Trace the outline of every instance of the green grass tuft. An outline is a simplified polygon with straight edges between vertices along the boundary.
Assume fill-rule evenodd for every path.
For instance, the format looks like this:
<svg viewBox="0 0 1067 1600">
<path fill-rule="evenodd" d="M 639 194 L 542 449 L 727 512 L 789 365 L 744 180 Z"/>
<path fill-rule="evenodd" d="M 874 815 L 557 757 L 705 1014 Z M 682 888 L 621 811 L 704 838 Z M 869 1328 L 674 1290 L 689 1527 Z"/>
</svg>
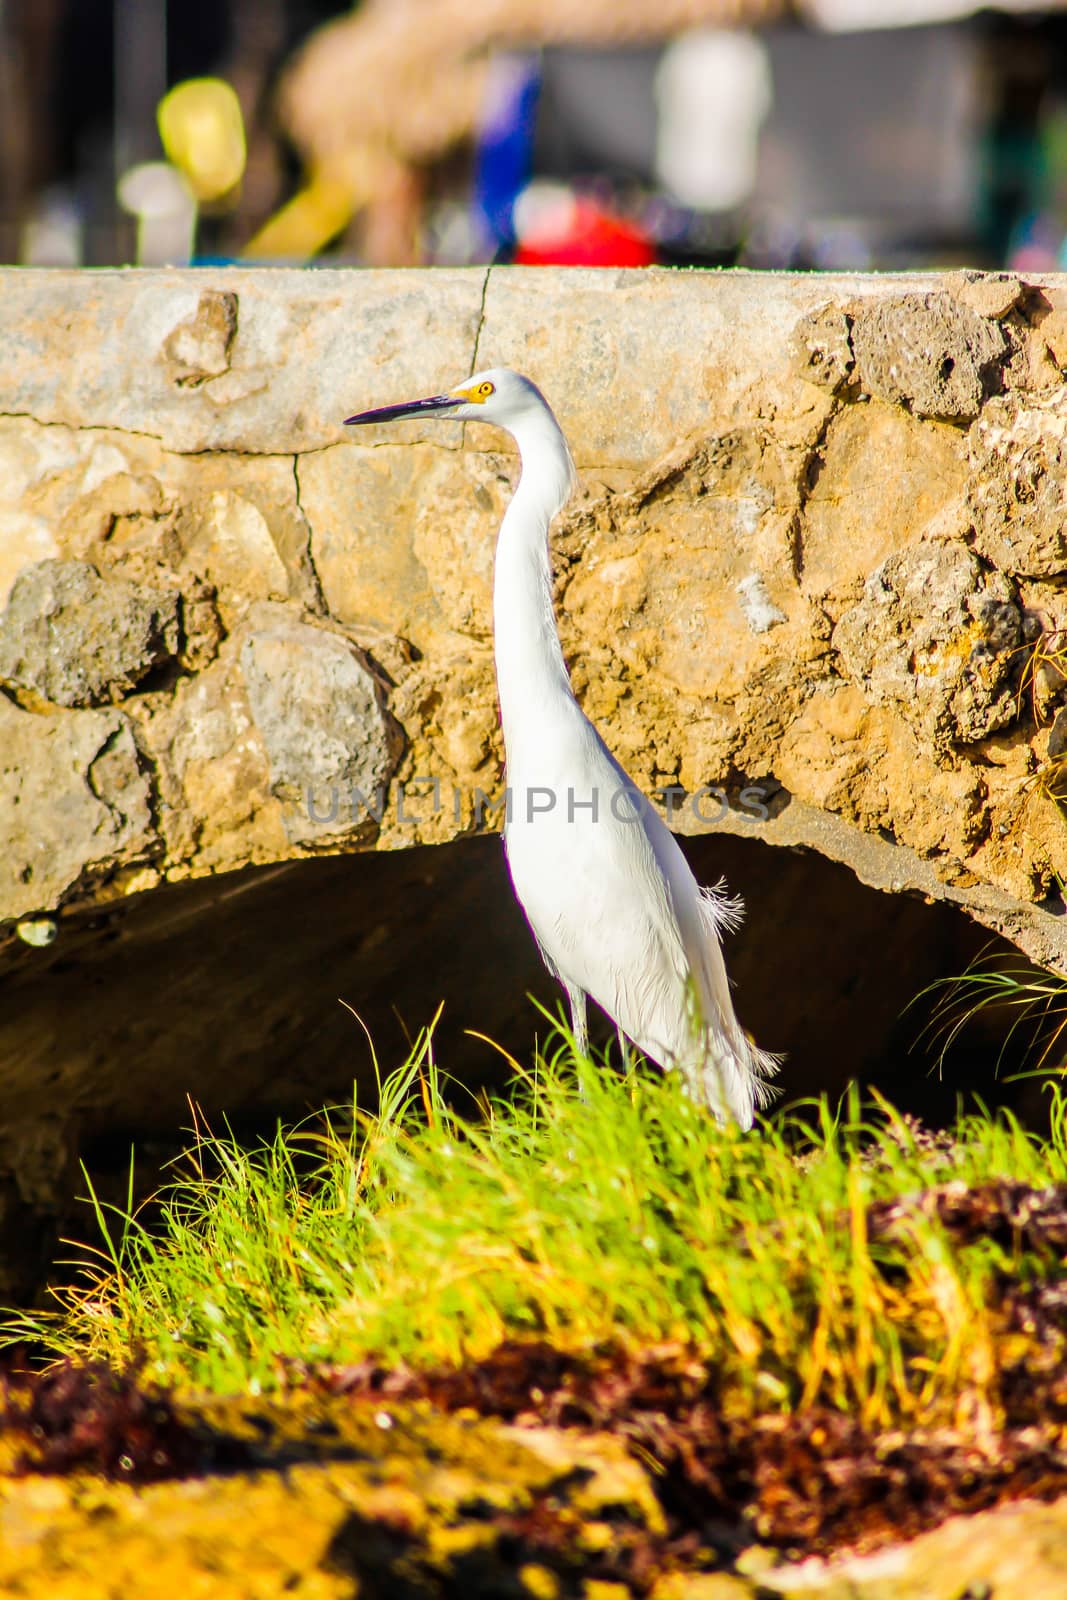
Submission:
<svg viewBox="0 0 1067 1600">
<path fill-rule="evenodd" d="M 343 1363 L 368 1357 L 425 1366 L 483 1356 L 505 1338 L 542 1337 L 568 1349 L 682 1342 L 713 1365 L 727 1406 L 740 1412 L 789 1409 L 818 1400 L 853 1412 L 872 1425 L 995 1416 L 1002 1359 L 995 1287 L 1008 1277 L 1040 1281 L 1055 1265 L 984 1237 L 964 1239 L 921 1211 L 892 1230 L 870 1228 L 870 1206 L 957 1179 L 970 1186 L 1004 1178 L 1038 1187 L 1067 1180 L 1067 1111 L 1055 1085 L 1049 1138 L 1030 1135 L 1006 1112 L 961 1116 L 952 1142 L 924 1138 L 884 1102 L 865 1111 L 854 1094 L 835 1112 L 822 1102 L 771 1117 L 752 1135 L 718 1127 L 669 1077 L 644 1068 L 625 1077 L 575 1055 L 567 1038 L 529 1074 L 517 1068 L 516 1093 L 463 1117 L 446 1103 L 428 1033 L 402 1068 L 382 1083 L 378 1111 L 336 1114 L 285 1131 L 252 1149 L 201 1127 L 174 1180 L 140 1217 L 92 1201 L 102 1243 L 81 1255 L 75 1287 L 59 1291 L 56 1312 L 9 1317 L 4 1337 L 40 1339 L 54 1355 L 102 1356 L 119 1365 L 139 1351 L 149 1374 L 186 1389 L 256 1390 L 279 1382 L 289 1361 Z"/>
</svg>

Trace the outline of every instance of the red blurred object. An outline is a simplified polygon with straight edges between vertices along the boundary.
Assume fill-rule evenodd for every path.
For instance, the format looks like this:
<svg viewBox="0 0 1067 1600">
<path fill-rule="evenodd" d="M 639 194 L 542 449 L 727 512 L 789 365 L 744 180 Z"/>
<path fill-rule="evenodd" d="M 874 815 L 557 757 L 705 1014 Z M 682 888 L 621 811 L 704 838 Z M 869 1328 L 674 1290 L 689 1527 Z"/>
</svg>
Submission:
<svg viewBox="0 0 1067 1600">
<path fill-rule="evenodd" d="M 653 265 L 657 260 L 656 248 L 640 228 L 610 213 L 588 200 L 578 198 L 569 209 L 565 224 L 562 228 L 546 217 L 544 225 L 526 233 L 516 251 L 514 261 L 518 264 L 639 267 Z"/>
</svg>

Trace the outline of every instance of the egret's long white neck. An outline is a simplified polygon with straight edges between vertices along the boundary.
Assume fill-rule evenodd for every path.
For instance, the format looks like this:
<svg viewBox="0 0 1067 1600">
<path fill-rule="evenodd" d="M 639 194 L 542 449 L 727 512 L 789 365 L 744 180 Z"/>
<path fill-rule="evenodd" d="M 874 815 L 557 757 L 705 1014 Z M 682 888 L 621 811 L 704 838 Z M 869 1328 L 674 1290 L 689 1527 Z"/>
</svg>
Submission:
<svg viewBox="0 0 1067 1600">
<path fill-rule="evenodd" d="M 494 629 L 497 681 L 508 764 L 514 760 L 521 724 L 524 738 L 536 736 L 538 707 L 548 708 L 561 695 L 573 698 L 559 640 L 552 603 L 548 532 L 551 521 L 569 497 L 577 477 L 564 436 L 549 409 L 539 407 L 518 420 L 511 429 L 519 449 L 522 469 L 519 483 L 499 530 L 495 567 L 494 594 Z"/>
</svg>

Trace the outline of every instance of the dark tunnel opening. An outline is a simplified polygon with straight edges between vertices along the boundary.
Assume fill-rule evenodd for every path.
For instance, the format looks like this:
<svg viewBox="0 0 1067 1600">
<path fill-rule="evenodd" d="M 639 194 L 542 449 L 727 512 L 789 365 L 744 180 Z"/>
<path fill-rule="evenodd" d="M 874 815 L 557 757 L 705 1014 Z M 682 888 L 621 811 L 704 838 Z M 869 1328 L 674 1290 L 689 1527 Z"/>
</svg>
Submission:
<svg viewBox="0 0 1067 1600">
<path fill-rule="evenodd" d="M 190 1105 L 250 1136 L 335 1103 L 373 1103 L 374 1079 L 369 1034 L 383 1072 L 403 1061 L 412 1038 L 443 1007 L 434 1037 L 442 1070 L 473 1091 L 506 1084 L 504 1059 L 471 1030 L 526 1061 L 549 1030 L 530 997 L 557 1011 L 561 993 L 543 968 L 510 886 L 499 838 L 481 835 L 442 846 L 309 860 L 179 885 L 63 919 L 56 943 L 43 951 L 12 942 L 0 966 L 1 1166 L 0 1234 L 19 1241 L 0 1288 L 22 1295 L 39 1279 L 42 1251 L 69 1217 L 81 1158 L 103 1195 L 123 1193 L 132 1143 L 141 1190 L 153 1188 L 161 1163 L 189 1141 Z M 746 923 L 726 944 L 741 1019 L 763 1047 L 784 1053 L 780 1105 L 822 1093 L 837 1098 L 852 1079 L 881 1090 L 895 1105 L 937 1125 L 950 1119 L 960 1096 L 978 1095 L 1039 1118 L 1041 1097 L 1032 1084 L 1011 1083 L 1024 1045 L 998 1060 L 1008 1022 L 991 1014 L 984 1026 L 965 1029 L 937 1071 L 935 1047 L 920 1038 L 933 1002 L 915 998 L 932 983 L 961 973 L 982 953 L 1018 959 L 1018 953 L 950 907 L 866 889 L 848 869 L 814 854 L 722 835 L 686 839 L 682 844 L 700 882 L 722 879 L 746 901 Z M 597 1016 L 592 1042 L 606 1043 L 611 1026 Z"/>
</svg>

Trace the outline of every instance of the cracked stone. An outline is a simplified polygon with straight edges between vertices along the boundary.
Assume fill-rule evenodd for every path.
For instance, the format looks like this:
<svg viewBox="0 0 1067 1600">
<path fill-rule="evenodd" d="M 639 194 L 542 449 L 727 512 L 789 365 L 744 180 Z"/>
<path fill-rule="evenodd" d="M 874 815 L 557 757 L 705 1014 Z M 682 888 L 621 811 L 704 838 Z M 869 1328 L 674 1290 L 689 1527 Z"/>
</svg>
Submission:
<svg viewBox="0 0 1067 1600">
<path fill-rule="evenodd" d="M 195 313 L 177 325 L 164 341 L 163 352 L 172 381 L 180 387 L 198 387 L 209 379 L 229 371 L 231 346 L 238 326 L 238 295 L 228 291 L 208 290 L 202 293 Z"/>
<path fill-rule="evenodd" d="M 75 498 L 60 514 L 60 533 L 65 553 L 89 561 L 104 553 L 111 558 L 121 557 L 128 545 L 149 536 L 158 553 L 168 531 L 165 525 L 172 509 L 172 501 L 157 478 L 150 474 L 119 471 L 102 478 Z"/>
<path fill-rule="evenodd" d="M 1061 386 L 1048 396 L 1021 398 L 1015 394 L 991 401 L 969 433 L 969 498 L 974 518 L 976 548 L 988 560 L 1012 575 L 1062 579 L 1067 557 L 1067 389 Z"/>
<path fill-rule="evenodd" d="M 176 655 L 180 647 L 179 592 L 156 590 L 112 576 L 104 577 L 87 561 L 49 559 L 23 568 L 12 587 L 5 610 L 0 616 L 0 683 L 19 696 L 74 709 L 116 701 L 139 685 L 152 670 Z"/>
<path fill-rule="evenodd" d="M 239 594 L 248 599 L 287 598 L 289 591 L 289 575 L 273 539 L 267 519 L 256 503 L 236 493 L 218 490 L 205 496 L 192 510 L 184 540 L 185 548 L 184 566 L 201 576 L 222 594 Z"/>
<path fill-rule="evenodd" d="M 129 719 L 119 711 L 66 711 L 43 717 L 20 709 L 0 695 L 0 902 L 4 919 L 55 910 L 80 888 L 94 887 L 123 868 L 154 858 L 160 844 L 154 828 L 150 778 L 143 767 Z"/>
<path fill-rule="evenodd" d="M 374 828 L 365 805 L 373 805 L 389 781 L 399 752 L 398 732 L 384 709 L 378 687 L 358 651 L 345 640 L 314 626 L 282 617 L 264 621 L 242 642 L 240 662 L 252 714 L 269 762 L 272 794 L 283 803 L 284 825 L 289 842 L 306 848 L 327 846 Z"/>
<path fill-rule="evenodd" d="M 983 317 L 999 320 L 1008 316 L 1024 297 L 1024 286 L 1017 276 L 1007 273 L 985 273 L 970 268 L 949 277 L 948 284 L 958 301 L 974 310 Z"/>
<path fill-rule="evenodd" d="M 805 378 L 835 393 L 849 381 L 854 367 L 850 320 L 838 306 L 828 302 L 807 313 L 798 321 L 790 342 L 790 349 L 796 370 Z"/>
<path fill-rule="evenodd" d="M 831 615 L 840 615 L 840 599 L 853 600 L 867 577 L 892 555 L 926 537 L 964 537 L 968 523 L 965 445 L 957 430 L 924 423 L 901 407 L 872 401 L 864 405 L 845 405 L 831 420 L 815 462 L 817 472 L 805 504 L 799 540 L 803 589 L 814 598 L 831 595 Z"/>
<path fill-rule="evenodd" d="M 972 554 L 958 545 L 920 544 L 887 559 L 867 581 L 861 601 L 843 615 L 833 633 L 833 642 L 849 675 L 875 703 L 895 704 L 910 723 L 939 749 L 952 742 L 973 744 L 1011 721 L 1017 710 L 1012 676 L 1016 650 L 1022 640 L 1022 620 L 1009 583 L 1000 573 L 986 573 Z"/>
<path fill-rule="evenodd" d="M 183 669 L 192 672 L 200 671 L 215 659 L 225 633 L 217 607 L 214 587 L 194 577 L 186 579 L 181 600 L 182 648 L 179 661 Z"/>
</svg>

